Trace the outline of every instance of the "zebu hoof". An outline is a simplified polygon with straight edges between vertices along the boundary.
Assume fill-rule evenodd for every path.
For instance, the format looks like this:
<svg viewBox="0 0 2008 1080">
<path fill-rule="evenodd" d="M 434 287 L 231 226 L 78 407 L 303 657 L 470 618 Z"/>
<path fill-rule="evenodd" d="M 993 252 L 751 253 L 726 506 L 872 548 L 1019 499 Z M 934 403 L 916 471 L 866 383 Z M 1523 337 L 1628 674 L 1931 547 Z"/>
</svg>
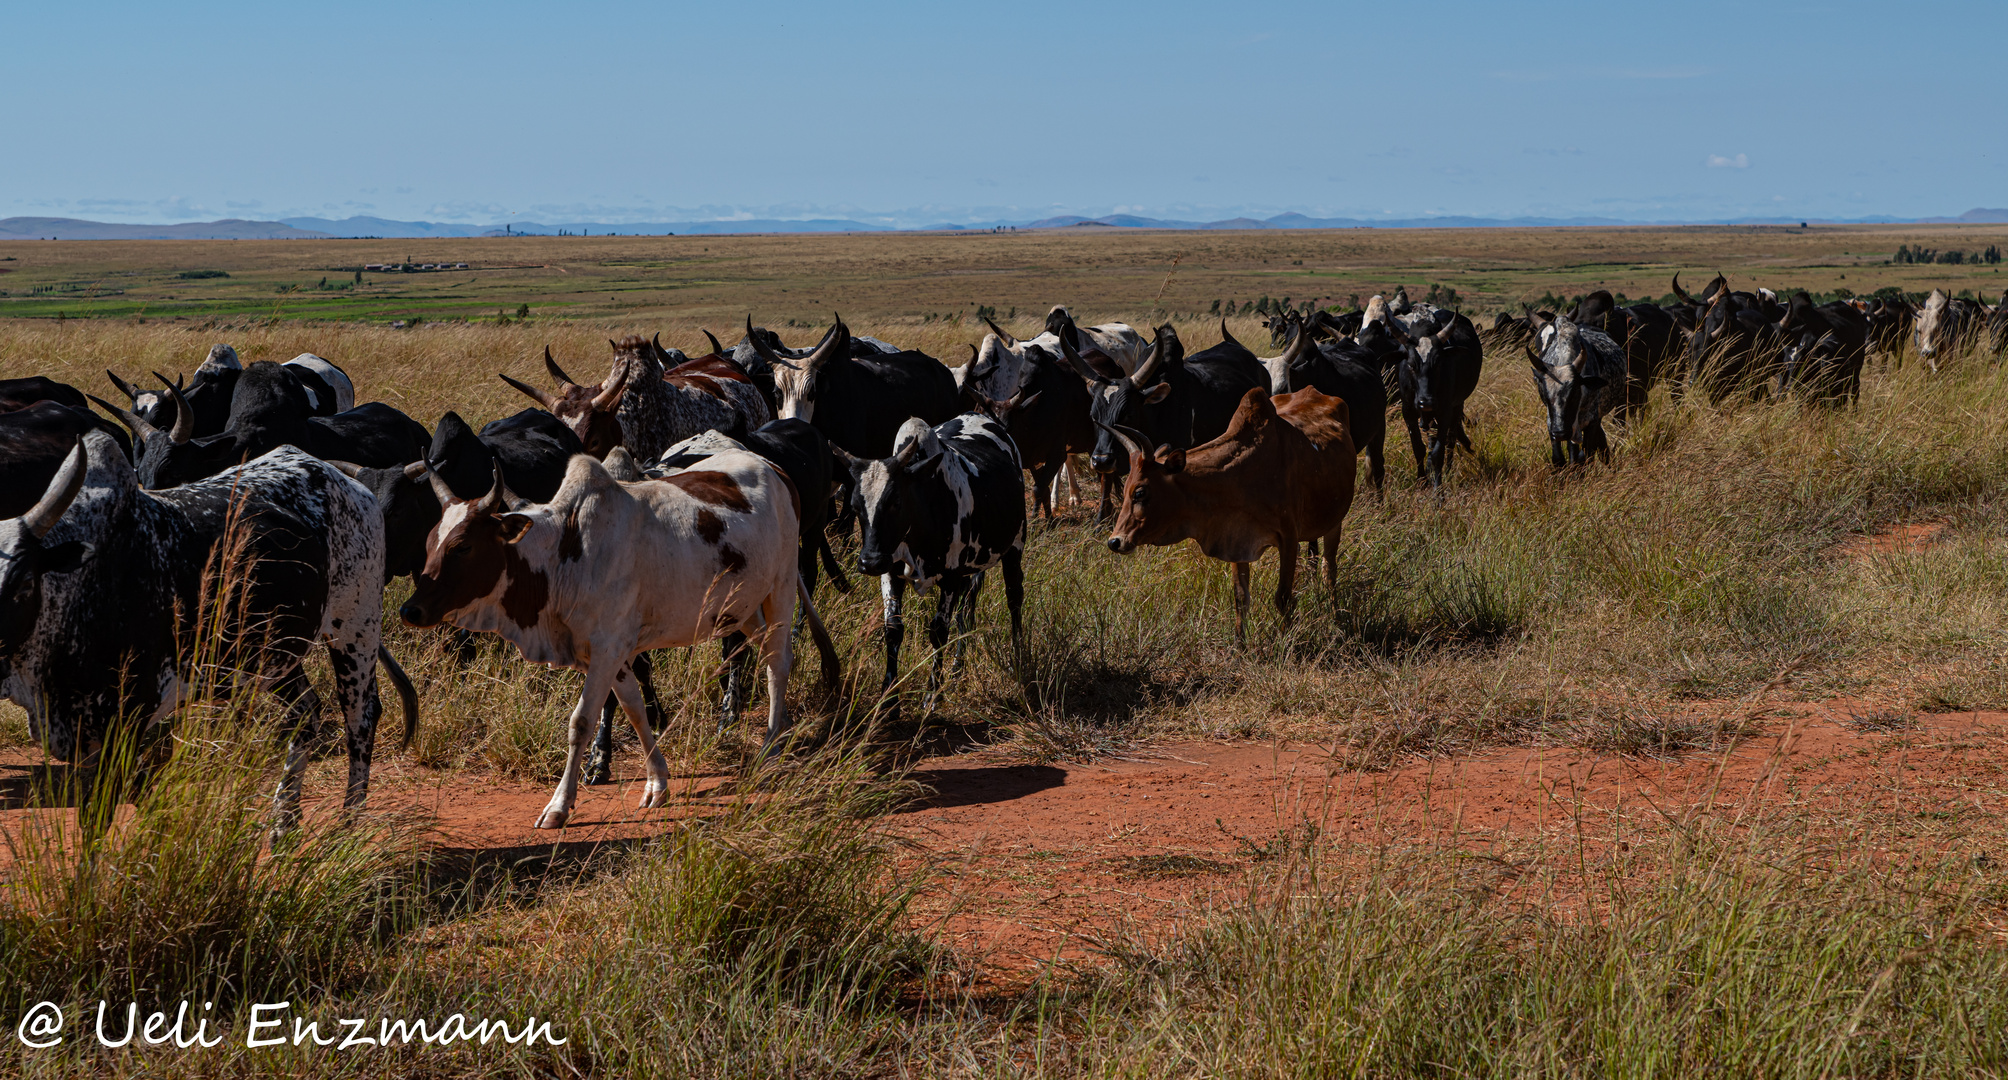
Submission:
<svg viewBox="0 0 2008 1080">
<path fill-rule="evenodd" d="M 659 787 L 652 784 L 645 787 L 639 806 L 643 809 L 663 807 L 668 802 L 666 785 Z"/>
<path fill-rule="evenodd" d="M 538 817 L 535 828 L 542 830 L 563 829 L 570 815 L 568 810 L 547 809 Z"/>
<path fill-rule="evenodd" d="M 596 750 L 589 759 L 584 772 L 584 783 L 589 786 L 601 786 L 611 782 L 611 773 L 610 760 L 602 755 Z"/>
</svg>

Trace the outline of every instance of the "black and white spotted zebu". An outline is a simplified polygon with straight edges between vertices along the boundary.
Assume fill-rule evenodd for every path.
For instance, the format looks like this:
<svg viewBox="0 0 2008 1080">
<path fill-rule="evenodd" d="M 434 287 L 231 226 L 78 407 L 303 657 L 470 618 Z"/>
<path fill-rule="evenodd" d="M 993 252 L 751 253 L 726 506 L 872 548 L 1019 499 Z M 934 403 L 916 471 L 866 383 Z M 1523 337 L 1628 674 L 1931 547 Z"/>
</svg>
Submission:
<svg viewBox="0 0 2008 1080">
<path fill-rule="evenodd" d="M 297 821 L 301 776 L 318 722 L 319 701 L 303 670 L 302 657 L 312 642 L 326 643 L 345 725 L 349 767 L 345 806 L 358 808 L 366 799 L 377 718 L 376 664 L 381 658 L 404 699 L 407 741 L 416 723 L 416 696 L 380 643 L 383 527 L 371 493 L 329 465 L 288 446 L 210 478 L 163 492 L 147 492 L 113 440 L 96 430 L 84 437 L 28 513 L 0 522 L 0 690 L 28 711 L 31 734 L 53 757 L 87 763 L 111 737 L 131 729 L 142 745 L 164 733 L 164 723 L 181 702 L 211 689 L 209 672 L 253 671 L 287 706 L 292 739 L 276 802 L 278 831 Z M 199 615 L 215 619 L 219 646 L 189 668 Z M 222 573 L 203 580 L 214 555 Z M 86 788 L 79 805 L 89 807 L 93 792 Z"/>
<path fill-rule="evenodd" d="M 915 417 L 899 429 L 889 458 L 850 461 L 853 506 L 862 524 L 859 572 L 882 578 L 886 659 L 885 689 L 894 684 L 904 632 L 903 597 L 909 584 L 921 593 L 938 586 L 941 592 L 929 630 L 935 654 L 926 709 L 940 684 L 951 617 L 967 633 L 986 573 L 995 566 L 1002 569 L 1014 643 L 1021 633 L 1025 513 L 1020 464 L 1009 434 L 998 421 L 978 413 L 964 413 L 933 427 Z"/>
</svg>

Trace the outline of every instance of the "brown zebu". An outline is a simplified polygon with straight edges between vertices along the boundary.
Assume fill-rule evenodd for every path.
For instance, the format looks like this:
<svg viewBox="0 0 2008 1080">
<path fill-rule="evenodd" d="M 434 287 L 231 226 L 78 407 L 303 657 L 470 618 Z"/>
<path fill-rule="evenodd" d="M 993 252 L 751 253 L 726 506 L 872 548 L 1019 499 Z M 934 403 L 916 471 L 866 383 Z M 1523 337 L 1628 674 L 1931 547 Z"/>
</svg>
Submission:
<svg viewBox="0 0 2008 1080">
<path fill-rule="evenodd" d="M 1113 552 L 1128 553 L 1139 545 L 1168 546 L 1190 537 L 1208 556 L 1234 564 L 1237 642 L 1244 640 L 1251 564 L 1273 545 L 1280 559 L 1276 607 L 1286 619 L 1292 613 L 1298 542 L 1324 539 L 1326 586 L 1335 587 L 1334 549 L 1353 498 L 1356 462 L 1346 402 L 1308 388 L 1271 398 L 1264 389 L 1248 390 L 1223 435 L 1189 450 L 1162 445 L 1153 456 L 1122 430 L 1111 431 L 1124 442 L 1130 462 L 1120 509 L 1108 545 Z"/>
</svg>

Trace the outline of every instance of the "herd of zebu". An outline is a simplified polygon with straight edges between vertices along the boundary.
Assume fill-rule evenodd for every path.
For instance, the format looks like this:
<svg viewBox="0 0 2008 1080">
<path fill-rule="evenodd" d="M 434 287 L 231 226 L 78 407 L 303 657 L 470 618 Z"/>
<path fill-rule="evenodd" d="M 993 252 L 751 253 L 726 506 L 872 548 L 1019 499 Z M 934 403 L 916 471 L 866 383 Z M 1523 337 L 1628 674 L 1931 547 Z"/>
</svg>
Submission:
<svg viewBox="0 0 2008 1080">
<path fill-rule="evenodd" d="M 645 807 L 665 798 L 668 768 L 653 739 L 665 722 L 649 676 L 649 651 L 722 638 L 723 717 L 737 718 L 744 656 L 756 652 L 768 673 L 767 751 L 780 746 L 797 612 L 818 646 L 825 682 L 838 684 L 838 657 L 811 599 L 822 566 L 848 592 L 829 537 L 857 530 L 857 571 L 882 581 L 886 689 L 896 677 L 906 590 L 937 590 L 929 697 L 939 688 L 952 626 L 967 631 L 988 572 L 1002 573 L 1014 638 L 1020 630 L 1028 470 L 1037 513 L 1047 516 L 1077 454 L 1095 469 L 1112 552 L 1193 539 L 1207 555 L 1233 564 L 1238 638 L 1249 606 L 1249 566 L 1273 546 L 1282 560 L 1275 605 L 1290 612 L 1299 542 L 1323 543 L 1328 584 L 1361 453 L 1379 490 L 1390 396 L 1397 402 L 1421 476 L 1441 490 L 1487 346 L 1464 314 L 1410 302 L 1400 290 L 1355 312 L 1281 316 L 1269 323 L 1278 355 L 1262 358 L 1231 336 L 1191 354 L 1169 324 L 1147 339 L 1120 322 L 1084 328 L 1056 307 L 1039 335 L 1021 340 L 994 325 L 962 368 L 834 326 L 814 348 L 791 349 L 749 320 L 741 342 L 694 357 L 639 336 L 615 342 L 612 369 L 598 384 L 576 383 L 545 350 L 549 389 L 502 375 L 538 405 L 475 430 L 451 411 L 431 431 L 389 405 L 362 403 L 342 369 L 315 355 L 246 365 L 219 344 L 191 376 L 148 389 L 108 372 L 123 406 L 43 377 L 0 380 L 0 688 L 28 712 L 33 735 L 57 759 L 88 764 L 115 733 L 152 740 L 181 701 L 217 690 L 220 671 L 253 674 L 287 703 L 291 742 L 277 799 L 277 830 L 297 820 L 301 774 L 321 707 L 301 665 L 312 643 L 326 645 L 345 723 L 349 808 L 366 800 L 377 719 L 379 664 L 400 692 L 407 741 L 417 724 L 417 694 L 381 642 L 381 597 L 390 578 L 411 577 L 406 623 L 501 635 L 532 661 L 584 671 L 562 779 L 537 826 L 562 827 L 581 783 L 606 779 L 613 722 L 624 712 L 646 755 Z M 1731 290 L 1720 276 L 1698 297 L 1621 307 L 1598 291 L 1565 312 L 1499 316 L 1486 336 L 1527 351 L 1558 468 L 1609 451 L 1603 421 L 1640 409 L 1655 381 L 1708 396 L 1767 391 L 1852 399 L 1867 351 L 1911 340 L 1929 363 L 1974 334 L 2008 346 L 2008 311 L 1934 294 L 1920 309 L 1900 301 L 1828 303 Z M 199 663 L 189 645 L 200 618 L 216 620 Z"/>
</svg>

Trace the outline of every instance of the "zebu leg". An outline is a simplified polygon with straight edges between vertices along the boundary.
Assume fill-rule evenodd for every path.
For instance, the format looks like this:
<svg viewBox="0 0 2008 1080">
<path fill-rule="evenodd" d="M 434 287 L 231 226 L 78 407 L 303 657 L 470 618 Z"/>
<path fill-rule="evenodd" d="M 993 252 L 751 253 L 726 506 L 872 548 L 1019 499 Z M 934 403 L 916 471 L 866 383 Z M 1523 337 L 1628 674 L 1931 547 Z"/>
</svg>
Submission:
<svg viewBox="0 0 2008 1080">
<path fill-rule="evenodd" d="M 792 662 L 792 635 L 788 629 L 792 625 L 795 600 L 794 588 L 777 591 L 762 602 L 761 611 L 765 624 L 758 644 L 767 670 L 770 701 L 766 742 L 762 754 L 762 761 L 779 752 L 781 739 L 789 725 L 786 709 L 786 688 Z"/>
<path fill-rule="evenodd" d="M 345 810 L 359 810 L 366 802 L 369 787 L 376 730 L 382 712 L 376 676 L 376 635 L 369 634 L 370 641 L 359 641 L 346 648 L 329 647 L 329 658 L 334 677 L 337 699 L 344 716 L 345 747 L 348 759 L 348 778 L 344 796 Z"/>
<path fill-rule="evenodd" d="M 613 736 L 616 708 L 622 706 L 617 694 L 611 694 L 603 708 L 585 774 L 584 783 L 590 787 L 611 783 L 611 759 L 614 751 Z M 644 702 L 644 712 L 652 731 L 659 733 L 667 728 L 667 716 L 652 682 L 652 663 L 648 650 L 633 657 L 629 667 Z"/>
<path fill-rule="evenodd" d="M 904 579 L 894 574 L 885 574 L 881 579 L 884 615 L 885 671 L 881 689 L 882 698 L 893 686 L 898 674 L 898 657 L 904 634 L 903 609 Z M 898 704 L 896 696 L 891 703 L 887 718 L 895 721 L 898 716 Z"/>
<path fill-rule="evenodd" d="M 738 725 L 743 704 L 743 687 L 742 670 L 747 638 L 744 633 L 734 631 L 721 637 L 721 666 L 719 678 L 721 692 L 720 733 Z"/>
<path fill-rule="evenodd" d="M 1010 620 L 1013 645 L 1020 644 L 1022 636 L 1022 608 L 1024 596 L 1024 579 L 1022 563 L 1023 549 L 1015 549 L 1005 553 L 1002 559 L 1002 566 L 1006 599 Z"/>
<path fill-rule="evenodd" d="M 604 660 L 589 665 L 581 695 L 570 716 L 567 755 L 561 779 L 551 799 L 535 822 L 538 829 L 558 829 L 564 826 L 575 803 L 585 760 L 601 704 L 613 687 L 615 673 L 627 666 Z M 597 657 L 610 657 L 622 654 L 619 646 L 595 644 L 591 654 Z"/>
<path fill-rule="evenodd" d="M 662 806 L 666 800 L 668 772 L 666 761 L 660 752 L 647 718 L 644 697 L 639 688 L 639 677 L 630 666 L 617 673 L 613 685 L 613 691 L 623 708 L 642 745 L 647 775 L 643 794 L 639 805 L 643 808 Z"/>
<path fill-rule="evenodd" d="M 1286 540 L 1278 543 L 1279 561 L 1279 572 L 1277 590 L 1273 601 L 1279 614 L 1286 623 L 1291 620 L 1294 610 L 1294 587 L 1298 561 L 1298 542 Z"/>
<path fill-rule="evenodd" d="M 285 725 L 288 736 L 286 760 L 279 787 L 275 795 L 272 835 L 277 838 L 291 831 L 298 824 L 302 777 L 319 730 L 320 700 L 296 659 L 291 669 L 280 676 L 273 687 L 273 693 L 287 705 Z M 374 658 L 372 654 L 370 667 L 373 673 Z"/>
<path fill-rule="evenodd" d="M 1245 645 L 1245 627 L 1250 600 L 1250 563 L 1236 562 L 1233 566 L 1233 577 L 1236 618 L 1236 633 L 1235 638 L 1237 647 Z"/>
</svg>

